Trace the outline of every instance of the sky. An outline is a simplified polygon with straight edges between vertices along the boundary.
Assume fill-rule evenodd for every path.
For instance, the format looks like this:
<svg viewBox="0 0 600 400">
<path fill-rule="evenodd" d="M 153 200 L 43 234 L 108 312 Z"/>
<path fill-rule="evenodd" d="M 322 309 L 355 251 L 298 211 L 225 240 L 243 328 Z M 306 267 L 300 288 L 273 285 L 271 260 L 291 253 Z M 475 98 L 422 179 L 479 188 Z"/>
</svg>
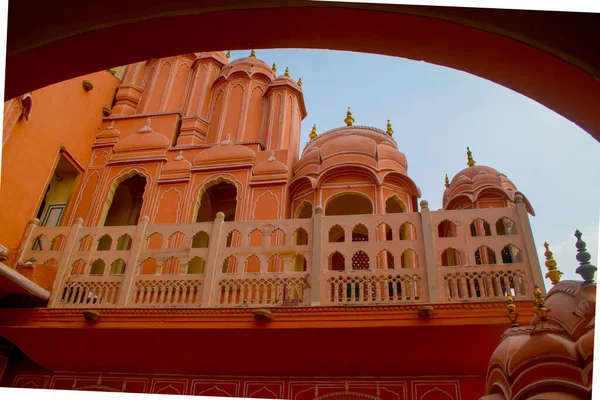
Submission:
<svg viewBox="0 0 600 400">
<path fill-rule="evenodd" d="M 302 87 L 308 115 L 302 122 L 301 149 L 307 143 L 312 125 L 316 124 L 318 133 L 344 125 L 347 108 L 351 107 L 355 125 L 373 126 L 385 130 L 388 118 L 392 123 L 395 141 L 408 160 L 408 174 L 417 184 L 432 210 L 441 208 L 445 173 L 451 178 L 466 166 L 466 146 L 470 147 L 477 165 L 487 165 L 505 174 L 530 201 L 537 215 L 530 219 L 541 265 L 545 275 L 543 242 L 548 242 L 564 279 L 582 279 L 574 272 L 577 267 L 574 231 L 580 230 L 595 265 L 600 265 L 598 253 L 600 208 L 600 144 L 593 137 L 573 123 L 537 102 L 500 85 L 464 72 L 427 63 L 380 55 L 326 50 L 256 50 L 256 56 L 271 65 L 275 61 L 279 76 L 288 66 L 292 79 L 302 78 Z M 248 56 L 251 50 L 231 51 L 231 60 Z M 551 286 L 546 278 L 547 288 Z"/>
</svg>

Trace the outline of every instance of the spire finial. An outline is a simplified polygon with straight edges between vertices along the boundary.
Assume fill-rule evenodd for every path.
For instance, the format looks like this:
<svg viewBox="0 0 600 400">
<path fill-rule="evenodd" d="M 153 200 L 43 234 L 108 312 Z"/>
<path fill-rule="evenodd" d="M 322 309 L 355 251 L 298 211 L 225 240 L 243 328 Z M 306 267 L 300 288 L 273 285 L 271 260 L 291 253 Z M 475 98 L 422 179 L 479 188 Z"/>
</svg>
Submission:
<svg viewBox="0 0 600 400">
<path fill-rule="evenodd" d="M 255 58 L 256 58 L 256 55 L 255 50 L 252 50 L 250 54 L 250 57 Z"/>
<path fill-rule="evenodd" d="M 578 229 L 574 235 L 577 239 L 575 246 L 577 247 L 577 252 L 576 259 L 580 262 L 580 266 L 574 271 L 578 274 L 583 278 L 585 283 L 593 283 L 595 274 L 597 270 L 597 267 L 589 262 L 591 258 L 591 254 L 587 251 L 585 242 L 581 240 L 582 233 Z"/>
<path fill-rule="evenodd" d="M 303 83 L 301 78 L 300 78 L 297 83 L 298 86 L 301 87 L 302 87 L 302 85 Z"/>
<path fill-rule="evenodd" d="M 228 51 L 226 53 L 226 57 L 228 60 L 231 56 L 231 53 L 232 52 Z"/>
<path fill-rule="evenodd" d="M 316 124 L 314 124 L 310 133 L 309 136 L 311 140 L 317 137 L 317 135 Z"/>
<path fill-rule="evenodd" d="M 548 270 L 545 276 L 546 278 L 550 279 L 553 285 L 557 284 L 560 280 L 560 278 L 563 273 L 557 269 L 557 263 L 553 256 L 553 254 L 549 248 L 549 244 L 545 241 L 544 246 L 546 250 L 544 254 L 546 258 L 545 264 Z"/>
<path fill-rule="evenodd" d="M 392 126 L 390 120 L 387 120 L 387 133 L 390 137 L 391 136 L 393 135 L 393 131 Z"/>
<path fill-rule="evenodd" d="M 354 119 L 350 110 L 350 107 L 348 107 L 347 115 L 345 120 L 344 121 L 347 125 L 348 126 L 352 126 L 355 120 Z"/>
<path fill-rule="evenodd" d="M 276 64 L 277 63 L 273 62 L 272 67 L 272 71 L 275 75 L 277 71 L 276 67 Z"/>
<path fill-rule="evenodd" d="M 512 296 L 508 295 L 507 297 L 507 301 L 508 317 L 511 322 L 511 327 L 514 328 L 518 328 L 519 326 L 518 322 L 517 321 L 519 315 L 516 312 L 516 307 L 513 300 Z"/>
<path fill-rule="evenodd" d="M 467 164 L 469 167 L 473 167 L 475 165 L 475 161 L 473 159 L 472 154 L 468 146 L 467 148 L 467 157 L 468 159 Z"/>
<path fill-rule="evenodd" d="M 284 73 L 284 74 L 287 78 L 288 77 L 290 76 L 289 72 L 289 68 L 287 66 Z"/>
<path fill-rule="evenodd" d="M 533 310 L 535 314 L 539 317 L 542 322 L 546 321 L 549 310 L 545 307 L 545 299 L 541 290 L 538 285 L 535 285 L 534 292 L 534 306 Z"/>
<path fill-rule="evenodd" d="M 449 181 L 448 175 L 446 173 L 444 181 L 444 185 L 447 189 L 450 186 Z"/>
</svg>

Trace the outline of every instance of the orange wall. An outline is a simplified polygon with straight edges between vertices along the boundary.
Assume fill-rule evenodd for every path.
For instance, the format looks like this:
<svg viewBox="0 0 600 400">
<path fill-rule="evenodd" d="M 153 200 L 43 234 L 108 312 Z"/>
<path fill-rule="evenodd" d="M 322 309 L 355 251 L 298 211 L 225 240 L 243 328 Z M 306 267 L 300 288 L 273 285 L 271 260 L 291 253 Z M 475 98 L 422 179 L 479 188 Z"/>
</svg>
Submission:
<svg viewBox="0 0 600 400">
<path fill-rule="evenodd" d="M 114 95 L 120 81 L 106 70 L 54 85 L 32 92 L 32 110 L 29 120 L 22 118 L 16 123 L 7 142 L 2 149 L 2 161 L 0 195 L 0 243 L 12 250 L 18 247 L 28 221 L 35 217 L 59 156 L 61 144 L 65 146 L 68 153 L 85 169 L 88 165 L 92 151 L 91 147 L 102 121 L 102 107 L 111 107 Z M 94 87 L 88 92 L 84 90 L 81 82 L 85 79 L 90 80 Z"/>
</svg>

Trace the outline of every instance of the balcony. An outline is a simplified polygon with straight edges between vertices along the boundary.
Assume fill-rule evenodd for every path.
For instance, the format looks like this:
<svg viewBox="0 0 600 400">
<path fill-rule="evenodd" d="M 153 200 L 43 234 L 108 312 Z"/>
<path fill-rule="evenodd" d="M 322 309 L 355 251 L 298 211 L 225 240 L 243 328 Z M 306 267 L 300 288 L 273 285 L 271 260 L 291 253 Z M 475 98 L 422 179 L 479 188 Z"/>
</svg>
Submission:
<svg viewBox="0 0 600 400">
<path fill-rule="evenodd" d="M 541 273 L 524 205 L 520 202 L 513 208 L 449 211 L 430 211 L 424 203 L 419 213 L 336 216 L 323 216 L 318 208 L 313 219 L 224 222 L 221 214 L 214 222 L 185 224 L 148 224 L 148 217 L 143 217 L 137 226 L 83 227 L 80 219 L 72 227 L 39 227 L 34 220 L 26 231 L 20 263 L 54 265 L 58 273 L 48 307 L 55 308 L 208 308 L 338 306 L 503 301 L 509 293 L 517 299 L 530 299 L 534 284 L 541 284 Z"/>
</svg>

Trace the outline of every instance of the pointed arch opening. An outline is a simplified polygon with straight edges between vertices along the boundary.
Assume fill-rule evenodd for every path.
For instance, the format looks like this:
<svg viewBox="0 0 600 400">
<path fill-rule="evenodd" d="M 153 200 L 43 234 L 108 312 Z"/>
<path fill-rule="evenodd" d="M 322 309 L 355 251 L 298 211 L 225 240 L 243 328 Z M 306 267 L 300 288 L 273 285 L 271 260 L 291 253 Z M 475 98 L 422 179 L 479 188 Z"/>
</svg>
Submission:
<svg viewBox="0 0 600 400">
<path fill-rule="evenodd" d="M 352 270 L 368 270 L 370 267 L 369 260 L 369 256 L 364 251 L 360 250 L 353 255 L 352 260 Z"/>
<path fill-rule="evenodd" d="M 156 260 L 155 259 L 150 257 L 142 261 L 140 269 L 140 274 L 147 275 L 153 275 L 157 273 L 157 269 L 158 265 Z"/>
<path fill-rule="evenodd" d="M 441 256 L 441 260 L 442 266 L 458 266 L 462 265 L 462 261 L 461 259 L 460 252 L 457 250 L 453 248 L 447 248 L 442 252 Z"/>
<path fill-rule="evenodd" d="M 105 268 L 106 266 L 105 262 L 101 259 L 96 259 L 91 265 L 91 267 L 89 275 L 104 275 Z"/>
<path fill-rule="evenodd" d="M 252 255 L 246 259 L 244 271 L 246 273 L 259 273 L 260 271 L 261 265 L 261 261 L 259 257 L 255 255 Z"/>
<path fill-rule="evenodd" d="M 226 247 L 237 247 L 241 246 L 241 243 L 242 235 L 239 231 L 234 229 L 228 233 L 226 240 Z"/>
<path fill-rule="evenodd" d="M 345 269 L 345 257 L 340 253 L 336 251 L 328 256 L 328 269 L 331 271 L 344 271 Z"/>
<path fill-rule="evenodd" d="M 307 271 L 307 261 L 305 257 L 301 254 L 297 254 L 293 257 L 292 262 L 292 272 L 303 272 Z"/>
<path fill-rule="evenodd" d="M 237 189 L 236 185 L 228 181 L 222 179 L 206 184 L 200 191 L 196 211 L 196 222 L 210 222 L 214 221 L 218 212 L 223 212 L 225 216 L 225 221 L 235 221 L 237 205 Z"/>
<path fill-rule="evenodd" d="M 203 231 L 199 231 L 193 236 L 192 241 L 192 248 L 208 248 L 209 244 L 209 236 L 207 232 Z"/>
<path fill-rule="evenodd" d="M 402 253 L 401 258 L 401 262 L 402 268 L 419 268 L 419 261 L 418 254 L 413 250 L 411 249 L 407 249 Z"/>
<path fill-rule="evenodd" d="M 304 245 L 308 245 L 308 235 L 307 231 L 303 228 L 297 228 L 293 233 L 293 245 L 301 246 Z"/>
<path fill-rule="evenodd" d="M 377 256 L 377 269 L 394 269 L 395 267 L 394 262 L 394 258 L 392 254 L 389 250 L 385 250 L 380 251 Z"/>
<path fill-rule="evenodd" d="M 163 275 L 178 275 L 180 272 L 180 260 L 176 257 L 170 257 L 163 263 L 161 273 Z"/>
<path fill-rule="evenodd" d="M 480 236 L 492 236 L 490 226 L 488 222 L 481 218 L 476 218 L 470 225 L 471 236 L 475 237 Z"/>
<path fill-rule="evenodd" d="M 385 205 L 386 213 L 405 213 L 407 212 L 407 208 L 404 202 L 396 195 L 392 195 L 386 199 Z"/>
<path fill-rule="evenodd" d="M 487 265 L 496 264 L 496 257 L 495 253 L 491 247 L 481 245 L 476 251 L 475 254 L 475 261 L 476 265 Z"/>
<path fill-rule="evenodd" d="M 238 260 L 235 256 L 229 255 L 231 256 L 226 257 L 222 265 L 222 273 L 230 273 L 230 274 L 239 272 L 238 271 Z"/>
<path fill-rule="evenodd" d="M 496 223 L 496 229 L 497 235 L 510 235 L 517 234 L 517 231 L 515 222 L 509 218 L 505 217 L 501 217 Z"/>
<path fill-rule="evenodd" d="M 132 239 L 130 235 L 128 234 L 124 234 L 118 238 L 116 248 L 117 251 L 124 251 L 129 250 L 131 249 Z"/>
<path fill-rule="evenodd" d="M 111 249 L 112 243 L 112 238 L 108 234 L 104 234 L 98 241 L 97 251 L 108 251 Z"/>
<path fill-rule="evenodd" d="M 503 248 L 501 252 L 502 262 L 504 264 L 520 263 L 524 262 L 522 251 L 517 247 L 511 244 L 509 244 Z"/>
<path fill-rule="evenodd" d="M 286 236 L 285 232 L 281 229 L 277 228 L 271 232 L 269 245 L 272 247 L 282 246 L 285 245 L 286 240 Z"/>
<path fill-rule="evenodd" d="M 352 242 L 359 242 L 368 241 L 369 239 L 369 235 L 368 228 L 364 225 L 362 224 L 358 224 L 353 228 L 352 233 Z"/>
<path fill-rule="evenodd" d="M 137 225 L 143 204 L 143 197 L 147 183 L 146 177 L 133 172 L 131 177 L 127 174 L 120 179 L 116 180 L 109 193 L 109 198 L 106 203 L 102 221 L 102 226 L 120 226 Z"/>
<path fill-rule="evenodd" d="M 204 272 L 205 265 L 205 261 L 203 258 L 199 257 L 194 257 L 188 262 L 187 274 L 203 274 Z"/>
<path fill-rule="evenodd" d="M 339 225 L 335 225 L 330 228 L 329 233 L 329 241 L 330 243 L 337 242 L 345 242 L 345 231 L 343 227 Z"/>
<path fill-rule="evenodd" d="M 373 204 L 370 198 L 366 195 L 352 192 L 348 193 L 341 193 L 329 199 L 325 207 L 325 216 L 348 215 L 354 215 L 373 214 Z"/>
<path fill-rule="evenodd" d="M 126 264 L 124 260 L 120 258 L 112 262 L 111 264 L 111 268 L 109 274 L 112 275 L 124 275 L 126 268 Z"/>
<path fill-rule="evenodd" d="M 382 222 L 377 226 L 376 231 L 376 240 L 379 241 L 389 241 L 393 240 L 393 233 L 390 225 L 384 222 Z"/>
<path fill-rule="evenodd" d="M 445 220 L 444 220 L 438 224 L 438 237 L 442 238 L 447 237 L 456 237 L 457 235 L 457 227 L 455 223 L 447 219 Z"/>
<path fill-rule="evenodd" d="M 400 240 L 416 240 L 417 238 L 417 231 L 414 225 L 409 222 L 405 222 L 400 226 L 399 233 Z"/>
<path fill-rule="evenodd" d="M 272 273 L 279 273 L 283 272 L 284 267 L 284 263 L 283 259 L 280 255 L 276 254 L 274 254 L 269 258 L 267 268 L 267 272 Z"/>
<path fill-rule="evenodd" d="M 294 214 L 294 218 L 299 219 L 309 219 L 313 217 L 313 204 L 305 200 L 300 205 L 296 210 Z"/>
</svg>

